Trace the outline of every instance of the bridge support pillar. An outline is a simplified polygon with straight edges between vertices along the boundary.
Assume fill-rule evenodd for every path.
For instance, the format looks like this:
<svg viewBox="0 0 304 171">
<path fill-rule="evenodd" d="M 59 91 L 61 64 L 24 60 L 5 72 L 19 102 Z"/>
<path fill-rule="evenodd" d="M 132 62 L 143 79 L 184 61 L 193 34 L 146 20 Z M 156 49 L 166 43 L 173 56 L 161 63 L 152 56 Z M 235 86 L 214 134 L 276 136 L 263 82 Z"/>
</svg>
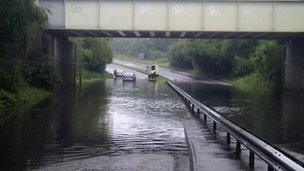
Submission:
<svg viewBox="0 0 304 171">
<path fill-rule="evenodd" d="M 67 37 L 55 37 L 50 35 L 46 33 L 44 36 L 44 44 L 45 44 L 47 48 L 49 53 L 54 56 L 54 60 L 56 61 L 56 65 L 57 73 L 59 77 L 60 81 L 56 88 L 58 90 L 62 90 L 72 88 L 74 88 L 76 84 L 76 69 L 75 65 L 76 53 L 76 49 L 75 45 L 70 42 L 69 41 Z"/>
<path fill-rule="evenodd" d="M 284 84 L 284 89 L 288 91 L 298 92 L 302 94 L 304 94 L 304 40 L 291 40 L 288 45 L 287 47 L 285 63 Z"/>
<path fill-rule="evenodd" d="M 76 56 L 75 49 L 75 45 L 68 41 L 68 38 L 59 38 L 55 37 L 53 41 L 54 44 L 54 48 L 53 48 L 55 60 L 57 61 L 57 68 L 58 74 L 60 78 L 60 82 L 58 86 L 58 89 L 66 89 L 75 87 L 76 83 L 76 77 L 75 58 L 75 54 Z"/>
</svg>

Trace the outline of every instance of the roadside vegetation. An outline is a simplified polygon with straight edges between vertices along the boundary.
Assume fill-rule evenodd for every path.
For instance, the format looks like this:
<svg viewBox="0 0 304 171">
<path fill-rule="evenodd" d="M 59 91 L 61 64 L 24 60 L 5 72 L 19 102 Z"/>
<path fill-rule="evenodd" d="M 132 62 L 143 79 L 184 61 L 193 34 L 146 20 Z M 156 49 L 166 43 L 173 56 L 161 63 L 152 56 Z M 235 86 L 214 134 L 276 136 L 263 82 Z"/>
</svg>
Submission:
<svg viewBox="0 0 304 171">
<path fill-rule="evenodd" d="M 33 106 L 39 102 L 52 94 L 51 92 L 60 81 L 56 71 L 56 62 L 53 56 L 48 52 L 48 48 L 42 43 L 42 36 L 48 20 L 47 15 L 48 10 L 37 7 L 34 0 L 4 0 L 0 2 L 0 7 L 5 7 L 0 10 L 0 33 L 1 37 L 0 42 L 0 124 L 11 117 L 11 112 L 6 111 L 17 110 L 26 106 Z M 77 57 L 79 65 L 76 69 L 83 68 L 83 74 L 84 79 L 103 78 L 107 76 L 103 72 L 107 63 L 111 62 L 112 58 L 112 51 L 108 48 L 108 39 L 80 38 L 72 40 L 77 44 Z"/>
<path fill-rule="evenodd" d="M 110 43 L 114 51 L 115 56 L 122 59 L 127 58 L 134 61 L 146 63 L 155 63 L 161 66 L 187 72 L 198 77 L 208 77 L 225 80 L 231 83 L 237 88 L 243 91 L 251 93 L 267 93 L 272 94 L 280 90 L 282 74 L 284 50 L 284 42 L 260 40 L 192 40 L 173 40 L 168 41 L 164 39 L 112 39 Z M 128 41 L 132 42 L 132 47 L 127 46 Z M 157 47 L 162 44 L 162 49 Z M 155 51 L 154 54 L 149 51 Z"/>
<path fill-rule="evenodd" d="M 107 78 L 110 76 L 108 74 L 104 72 L 107 64 L 112 62 L 113 54 L 112 50 L 111 49 L 108 44 L 108 39 L 102 38 L 73 38 L 72 41 L 76 46 L 77 73 L 76 74 L 78 83 L 81 79 L 82 82 L 89 82 L 93 80 L 97 80 Z"/>
<path fill-rule="evenodd" d="M 14 108 L 29 103 L 34 103 L 39 99 L 47 97 L 50 93 L 49 90 L 53 88 L 58 81 L 58 78 L 55 72 L 55 63 L 52 56 L 48 53 L 46 48 L 38 42 L 39 36 L 46 24 L 47 20 L 47 16 L 45 12 L 36 6 L 33 0 L 4 0 L 0 2 L 0 6 L 6 8 L 1 8 L 0 13 L 0 33 L 1 37 L 0 42 L 0 111 L 9 108 Z"/>
</svg>

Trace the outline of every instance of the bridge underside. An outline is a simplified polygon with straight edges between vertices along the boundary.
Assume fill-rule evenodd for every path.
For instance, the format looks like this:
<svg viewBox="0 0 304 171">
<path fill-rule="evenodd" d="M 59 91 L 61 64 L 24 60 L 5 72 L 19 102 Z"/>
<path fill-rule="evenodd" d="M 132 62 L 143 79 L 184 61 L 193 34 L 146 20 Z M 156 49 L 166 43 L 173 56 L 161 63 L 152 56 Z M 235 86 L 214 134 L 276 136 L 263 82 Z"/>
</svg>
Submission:
<svg viewBox="0 0 304 171">
<path fill-rule="evenodd" d="M 65 37 L 104 37 L 127 38 L 141 38 L 139 37 L 146 38 L 176 38 L 199 39 L 304 39 L 304 32 L 245 32 L 212 32 L 204 31 L 206 32 L 188 31 L 139 31 L 121 30 L 117 31 L 111 30 L 98 30 L 76 29 L 48 29 L 48 33 L 54 36 Z"/>
</svg>

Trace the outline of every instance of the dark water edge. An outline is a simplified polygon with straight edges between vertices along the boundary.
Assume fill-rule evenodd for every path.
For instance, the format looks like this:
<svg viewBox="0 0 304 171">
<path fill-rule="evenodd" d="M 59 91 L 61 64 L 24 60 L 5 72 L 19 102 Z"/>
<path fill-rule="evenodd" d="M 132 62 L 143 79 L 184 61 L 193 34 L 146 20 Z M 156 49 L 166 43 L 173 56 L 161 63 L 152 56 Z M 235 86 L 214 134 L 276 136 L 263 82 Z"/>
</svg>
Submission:
<svg viewBox="0 0 304 171">
<path fill-rule="evenodd" d="M 179 83 L 179 86 L 198 100 L 203 103 L 212 108 L 224 116 L 237 124 L 278 147 L 287 151 L 296 156 L 303 161 L 304 157 L 304 123 L 304 97 L 300 95 L 292 93 L 276 94 L 272 95 L 260 94 L 250 94 L 239 91 L 232 87 L 214 86 L 192 83 L 193 84 L 185 83 Z"/>
</svg>

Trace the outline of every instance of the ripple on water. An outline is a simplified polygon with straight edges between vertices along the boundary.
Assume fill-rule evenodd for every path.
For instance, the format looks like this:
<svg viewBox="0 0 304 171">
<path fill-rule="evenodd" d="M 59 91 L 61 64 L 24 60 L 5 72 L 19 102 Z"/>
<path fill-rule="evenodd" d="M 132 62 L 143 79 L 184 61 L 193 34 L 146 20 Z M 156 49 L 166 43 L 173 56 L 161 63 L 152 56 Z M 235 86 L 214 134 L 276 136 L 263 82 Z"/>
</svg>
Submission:
<svg viewBox="0 0 304 171">
<path fill-rule="evenodd" d="M 29 166 L 46 165 L 50 163 L 54 163 L 101 155 L 120 155 L 132 153 L 162 153 L 171 154 L 175 156 L 186 155 L 187 151 L 183 127 L 183 122 L 186 110 L 183 103 L 179 99 L 174 92 L 169 89 L 166 84 L 155 84 L 141 79 L 134 84 L 127 84 L 117 81 L 107 80 L 104 89 L 100 89 L 99 84 L 93 85 L 85 93 L 85 97 L 81 96 L 77 97 L 77 101 L 81 103 L 76 106 L 69 122 L 70 130 L 67 131 L 65 127 L 60 128 L 55 131 L 53 135 L 49 135 L 45 142 L 42 157 L 31 160 L 28 164 Z M 59 132 L 63 130 L 64 134 L 61 139 L 57 134 Z M 58 129 L 58 123 L 54 123 L 53 129 Z M 107 91 L 103 94 L 99 91 Z"/>
</svg>

